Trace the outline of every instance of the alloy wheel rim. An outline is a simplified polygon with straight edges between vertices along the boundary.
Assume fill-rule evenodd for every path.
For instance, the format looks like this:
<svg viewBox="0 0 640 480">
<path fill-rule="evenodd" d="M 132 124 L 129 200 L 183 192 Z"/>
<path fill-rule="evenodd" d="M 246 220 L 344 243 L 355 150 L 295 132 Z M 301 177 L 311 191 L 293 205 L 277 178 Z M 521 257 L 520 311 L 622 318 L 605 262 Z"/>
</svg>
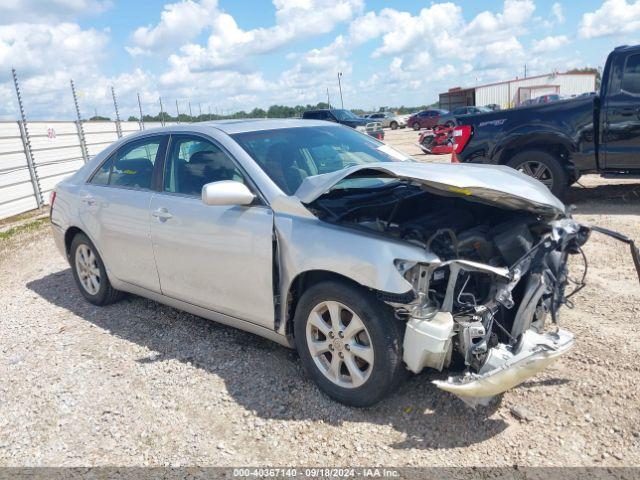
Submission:
<svg viewBox="0 0 640 480">
<path fill-rule="evenodd" d="M 364 384 L 370 377 L 374 363 L 374 351 L 369 333 L 361 318 L 345 305 L 335 301 L 326 301 L 320 303 L 313 308 L 309 315 L 306 326 L 306 338 L 309 351 L 315 364 L 325 377 L 338 386 L 345 388 L 357 388 Z"/>
<path fill-rule="evenodd" d="M 552 188 L 553 184 L 553 175 L 550 169 L 544 164 L 540 162 L 534 161 L 527 161 L 520 164 L 517 168 L 517 170 L 529 176 L 538 180 L 550 189 Z"/>
<path fill-rule="evenodd" d="M 97 261 L 97 257 L 92 251 L 90 247 L 85 244 L 80 244 L 76 250 L 75 257 L 75 262 L 76 270 L 80 283 L 87 293 L 91 295 L 96 295 L 100 288 L 100 270 Z"/>
</svg>

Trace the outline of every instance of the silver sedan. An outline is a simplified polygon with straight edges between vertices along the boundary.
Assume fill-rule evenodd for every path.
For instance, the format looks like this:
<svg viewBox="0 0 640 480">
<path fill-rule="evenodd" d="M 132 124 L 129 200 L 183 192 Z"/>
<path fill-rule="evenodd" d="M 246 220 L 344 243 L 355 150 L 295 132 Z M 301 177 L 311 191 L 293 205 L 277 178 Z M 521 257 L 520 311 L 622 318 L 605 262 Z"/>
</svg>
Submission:
<svg viewBox="0 0 640 480">
<path fill-rule="evenodd" d="M 70 264 L 81 294 L 92 304 L 105 305 L 118 300 L 125 292 L 144 296 L 203 317 L 245 330 L 297 349 L 309 375 L 327 395 L 347 404 L 365 407 L 380 400 L 397 386 L 407 370 L 417 373 L 425 368 L 454 371 L 450 379 L 436 384 L 470 402 L 483 401 L 525 380 L 570 348 L 574 338 L 567 331 L 544 332 L 547 314 L 554 316 L 565 297 L 567 253 L 578 252 L 589 231 L 566 215 L 564 206 L 544 185 L 506 166 L 419 164 L 387 145 L 345 126 L 314 120 L 243 120 L 176 126 L 140 132 L 114 143 L 56 188 L 51 213 L 55 242 Z"/>
</svg>

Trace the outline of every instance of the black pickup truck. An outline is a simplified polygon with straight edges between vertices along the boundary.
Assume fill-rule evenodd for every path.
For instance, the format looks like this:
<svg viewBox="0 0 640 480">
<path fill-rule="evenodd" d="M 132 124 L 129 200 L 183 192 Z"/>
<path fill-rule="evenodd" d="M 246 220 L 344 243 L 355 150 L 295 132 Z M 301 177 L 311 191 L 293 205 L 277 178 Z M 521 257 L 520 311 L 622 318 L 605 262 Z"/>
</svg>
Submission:
<svg viewBox="0 0 640 480">
<path fill-rule="evenodd" d="M 582 173 L 596 172 L 606 176 L 640 176 L 640 45 L 618 47 L 607 57 L 599 94 L 548 103 L 456 118 L 457 126 L 454 132 L 454 161 L 508 165 L 530 175 L 546 184 L 556 196 L 561 196 L 569 185 L 575 182 Z"/>
</svg>

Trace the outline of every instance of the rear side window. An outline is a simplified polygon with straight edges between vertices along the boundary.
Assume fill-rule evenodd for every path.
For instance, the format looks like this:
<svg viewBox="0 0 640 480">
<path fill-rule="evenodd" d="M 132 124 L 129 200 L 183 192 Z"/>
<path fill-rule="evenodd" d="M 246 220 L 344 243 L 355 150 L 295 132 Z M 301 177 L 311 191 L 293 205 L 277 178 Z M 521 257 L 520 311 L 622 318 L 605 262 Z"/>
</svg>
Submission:
<svg viewBox="0 0 640 480">
<path fill-rule="evenodd" d="M 621 90 L 633 94 L 640 94 L 640 54 L 634 54 L 636 55 L 631 55 L 627 58 L 624 69 L 621 85 Z"/>
<path fill-rule="evenodd" d="M 90 180 L 90 184 L 118 186 L 144 190 L 151 188 L 154 166 L 163 137 L 154 137 L 148 139 L 138 140 L 124 145 L 101 166 Z"/>
</svg>

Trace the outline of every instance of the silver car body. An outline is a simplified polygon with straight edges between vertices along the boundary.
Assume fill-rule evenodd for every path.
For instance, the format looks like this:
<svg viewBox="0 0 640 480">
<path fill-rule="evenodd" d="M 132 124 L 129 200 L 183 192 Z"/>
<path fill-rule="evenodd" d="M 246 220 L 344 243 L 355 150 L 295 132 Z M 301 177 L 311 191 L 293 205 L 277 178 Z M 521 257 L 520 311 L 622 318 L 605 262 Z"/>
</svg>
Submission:
<svg viewBox="0 0 640 480">
<path fill-rule="evenodd" d="M 332 271 L 373 289 L 395 293 L 405 293 L 412 288 L 393 265 L 396 258 L 410 258 L 423 262 L 433 261 L 434 256 L 415 246 L 329 224 L 318 219 L 294 196 L 287 196 L 229 135 L 237 132 L 283 128 L 332 125 L 336 128 L 349 128 L 328 122 L 309 120 L 247 120 L 181 125 L 143 131 L 119 140 L 97 155 L 81 169 L 56 187 L 57 199 L 52 214 L 53 232 L 59 250 L 67 257 L 69 244 L 65 244 L 65 233 L 78 228 L 91 239 L 105 263 L 109 279 L 114 288 L 148 297 L 207 318 L 261 335 L 291 347 L 291 338 L 287 338 L 286 301 L 274 301 L 274 287 L 272 283 L 273 237 L 277 235 L 277 248 L 281 271 L 278 296 L 285 299 L 296 276 L 309 271 Z M 238 162 L 255 184 L 264 201 L 264 206 L 240 207 L 206 206 L 197 198 L 164 193 L 90 184 L 87 180 L 100 164 L 122 144 L 139 138 L 172 133 L 198 134 L 220 145 Z M 154 212 L 161 209 L 171 212 L 172 218 L 167 222 L 153 216 Z M 312 241 L 323 237 L 323 243 Z"/>
<path fill-rule="evenodd" d="M 331 272 L 380 293 L 390 305 L 397 305 L 406 295 L 420 290 L 405 274 L 412 265 L 433 269 L 449 265 L 452 271 L 480 271 L 506 280 L 499 293 L 504 300 L 519 279 L 518 272 L 463 260 L 444 263 L 428 249 L 407 241 L 318 219 L 306 205 L 348 177 L 371 174 L 399 178 L 442 196 L 461 196 L 501 208 L 527 211 L 559 222 L 553 226 L 554 239 L 576 234 L 579 226 L 565 216 L 563 204 L 540 183 L 507 167 L 423 164 L 407 161 L 362 165 L 306 178 L 293 196 L 285 194 L 230 135 L 243 132 L 314 126 L 348 128 L 334 123 L 311 120 L 248 120 L 181 125 L 144 131 L 117 141 L 56 187 L 57 198 L 51 215 L 56 246 L 69 258 L 69 238 L 74 232 L 83 231 L 96 247 L 105 264 L 109 280 L 115 289 L 141 295 L 186 311 L 272 339 L 286 346 L 293 346 L 290 305 L 294 284 L 303 274 Z M 261 202 L 250 206 L 206 206 L 200 198 L 148 190 L 139 190 L 88 183 L 92 174 L 121 144 L 145 137 L 184 133 L 201 136 L 223 148 L 244 170 Z M 452 392 L 473 390 L 475 398 L 516 385 L 549 361 L 548 349 L 562 353 L 572 345 L 572 336 L 545 337 L 528 334 L 532 350 L 512 355 L 511 351 L 498 352 L 486 362 L 493 369 L 459 385 L 456 379 L 438 386 Z M 444 335 L 441 346 L 428 359 L 422 345 L 425 304 L 404 305 L 414 310 L 405 339 L 405 360 L 414 372 L 428 366 L 441 369 L 452 337 Z M 409 158 L 381 143 L 379 148 L 398 159 Z M 444 307 L 440 318 L 442 325 L 451 325 L 451 315 Z M 503 379 L 506 364 L 513 365 Z M 418 351 L 412 347 L 415 338 Z"/>
<path fill-rule="evenodd" d="M 397 115 L 390 112 L 381 112 L 367 115 L 366 118 L 369 118 L 381 123 L 383 128 L 390 128 L 392 123 L 395 122 L 400 129 L 406 127 L 408 117 L 401 115 Z"/>
</svg>

